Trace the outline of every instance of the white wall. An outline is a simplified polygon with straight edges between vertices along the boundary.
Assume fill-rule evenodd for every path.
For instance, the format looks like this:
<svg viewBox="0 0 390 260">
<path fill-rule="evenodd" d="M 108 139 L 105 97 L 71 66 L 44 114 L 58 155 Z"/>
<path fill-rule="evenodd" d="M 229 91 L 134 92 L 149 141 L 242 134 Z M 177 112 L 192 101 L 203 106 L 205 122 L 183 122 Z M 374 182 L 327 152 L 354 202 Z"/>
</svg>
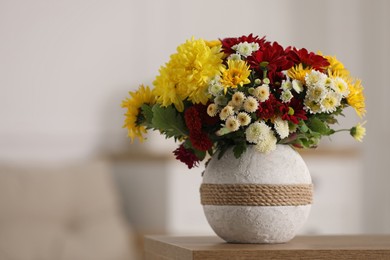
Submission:
<svg viewBox="0 0 390 260">
<path fill-rule="evenodd" d="M 333 0 L 329 1 L 297 0 L 262 1 L 258 0 L 237 1 L 227 0 L 167 0 L 119 1 L 88 0 L 52 1 L 48 0 L 24 1 L 2 0 L 0 5 L 0 161 L 8 162 L 82 160 L 104 153 L 118 153 L 130 149 L 125 130 L 121 129 L 124 111 L 120 107 L 121 100 L 141 83 L 151 83 L 160 67 L 175 50 L 176 46 L 192 36 L 209 39 L 253 33 L 267 36 L 269 40 L 279 41 L 283 45 L 294 45 L 337 55 L 354 74 L 362 78 L 366 89 L 368 108 L 368 135 L 364 144 L 357 145 L 347 134 L 341 134 L 332 138 L 333 142 L 324 139 L 324 144 L 342 148 L 351 147 L 364 151 L 364 193 L 352 203 L 363 203 L 364 229 L 369 232 L 390 232 L 390 195 L 386 185 L 390 179 L 390 173 L 386 163 L 389 140 L 387 136 L 390 128 L 388 75 L 390 55 L 388 48 L 390 44 L 389 19 L 390 2 L 385 0 Z M 144 146 L 151 150 L 168 150 L 160 139 L 152 137 L 159 142 L 150 142 Z M 350 126 L 359 121 L 351 110 L 341 126 Z"/>
</svg>

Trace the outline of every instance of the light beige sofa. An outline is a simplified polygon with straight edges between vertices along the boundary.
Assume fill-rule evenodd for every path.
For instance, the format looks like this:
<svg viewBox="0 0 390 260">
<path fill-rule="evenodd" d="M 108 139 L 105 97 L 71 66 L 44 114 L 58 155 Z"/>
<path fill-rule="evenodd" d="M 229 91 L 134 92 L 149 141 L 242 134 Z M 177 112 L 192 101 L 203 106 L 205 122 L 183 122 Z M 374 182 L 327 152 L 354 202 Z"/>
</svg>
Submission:
<svg viewBox="0 0 390 260">
<path fill-rule="evenodd" d="M 18 166 L 0 165 L 0 260 L 114 260 L 137 259 L 133 249 L 129 229 L 124 220 L 119 202 L 109 171 L 109 165 L 103 162 L 92 162 L 69 166 L 63 166 L 54 165 L 50 166 L 24 165 Z"/>
</svg>

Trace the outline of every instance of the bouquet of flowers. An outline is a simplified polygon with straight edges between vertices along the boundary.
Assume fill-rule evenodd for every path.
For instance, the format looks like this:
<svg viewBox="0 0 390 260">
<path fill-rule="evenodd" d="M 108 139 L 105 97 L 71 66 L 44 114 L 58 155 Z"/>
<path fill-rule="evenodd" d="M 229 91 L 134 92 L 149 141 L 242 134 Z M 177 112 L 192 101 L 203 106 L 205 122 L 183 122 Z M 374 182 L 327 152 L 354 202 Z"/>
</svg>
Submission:
<svg viewBox="0 0 390 260">
<path fill-rule="evenodd" d="M 284 48 L 276 42 L 270 42 L 251 34 L 247 36 L 211 41 L 200 39 L 190 39 L 178 47 L 176 53 L 171 56 L 169 62 L 160 68 L 159 74 L 153 82 L 154 88 L 141 85 L 138 90 L 130 93 L 130 97 L 123 101 L 122 107 L 127 109 L 124 126 L 128 131 L 128 135 L 132 141 L 136 138 L 144 139 L 143 135 L 149 129 L 157 130 L 168 138 L 173 138 L 181 143 L 174 153 L 177 159 L 185 163 L 190 168 L 198 165 L 208 154 L 222 156 L 227 149 L 232 148 L 237 159 L 247 149 L 248 145 L 255 145 L 258 152 L 268 153 L 274 150 L 277 144 L 285 144 L 300 148 L 312 148 L 317 146 L 322 136 L 328 136 L 340 131 L 349 131 L 354 138 L 361 142 L 365 133 L 364 122 L 349 129 L 334 130 L 331 126 L 337 123 L 337 116 L 342 115 L 345 108 L 352 107 L 361 119 L 365 113 L 365 100 L 361 81 L 353 78 L 343 64 L 334 57 L 311 52 L 304 48 L 300 49 L 293 47 Z"/>
</svg>

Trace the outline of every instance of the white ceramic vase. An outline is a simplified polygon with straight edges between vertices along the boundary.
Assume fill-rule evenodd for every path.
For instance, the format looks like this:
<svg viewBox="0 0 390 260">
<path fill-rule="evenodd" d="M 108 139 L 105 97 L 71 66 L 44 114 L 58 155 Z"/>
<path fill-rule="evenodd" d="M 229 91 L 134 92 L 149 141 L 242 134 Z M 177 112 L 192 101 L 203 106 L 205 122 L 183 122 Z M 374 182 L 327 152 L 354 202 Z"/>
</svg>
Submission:
<svg viewBox="0 0 390 260">
<path fill-rule="evenodd" d="M 228 242 L 235 243 L 283 243 L 291 240 L 306 221 L 311 207 L 312 191 L 311 179 L 308 168 L 302 158 L 294 149 L 287 145 L 277 145 L 277 149 L 267 155 L 256 151 L 254 146 L 249 146 L 247 150 L 239 159 L 235 158 L 232 149 L 228 150 L 221 159 L 213 157 L 206 168 L 201 189 L 201 199 L 206 217 L 210 225 L 217 235 Z M 240 193 L 242 187 L 251 190 L 251 194 Z M 264 186 L 269 192 L 262 192 Z M 283 194 L 278 194 L 281 189 Z"/>
</svg>

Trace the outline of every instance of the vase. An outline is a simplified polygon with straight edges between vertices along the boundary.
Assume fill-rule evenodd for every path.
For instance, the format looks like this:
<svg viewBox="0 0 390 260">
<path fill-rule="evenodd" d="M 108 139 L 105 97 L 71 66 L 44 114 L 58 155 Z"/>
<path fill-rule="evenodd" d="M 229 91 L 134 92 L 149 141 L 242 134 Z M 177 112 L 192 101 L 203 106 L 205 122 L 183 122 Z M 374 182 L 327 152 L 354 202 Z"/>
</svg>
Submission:
<svg viewBox="0 0 390 260">
<path fill-rule="evenodd" d="M 313 188 L 309 171 L 302 157 L 291 146 L 278 144 L 275 150 L 267 154 L 258 152 L 253 145 L 250 145 L 240 158 L 236 159 L 232 149 L 227 150 L 220 160 L 216 155 L 212 157 L 204 172 L 203 181 L 200 188 L 201 200 L 206 218 L 211 227 L 217 235 L 227 242 L 234 243 L 285 243 L 293 238 L 306 221 L 310 211 L 312 200 L 312 192 Z"/>
</svg>

